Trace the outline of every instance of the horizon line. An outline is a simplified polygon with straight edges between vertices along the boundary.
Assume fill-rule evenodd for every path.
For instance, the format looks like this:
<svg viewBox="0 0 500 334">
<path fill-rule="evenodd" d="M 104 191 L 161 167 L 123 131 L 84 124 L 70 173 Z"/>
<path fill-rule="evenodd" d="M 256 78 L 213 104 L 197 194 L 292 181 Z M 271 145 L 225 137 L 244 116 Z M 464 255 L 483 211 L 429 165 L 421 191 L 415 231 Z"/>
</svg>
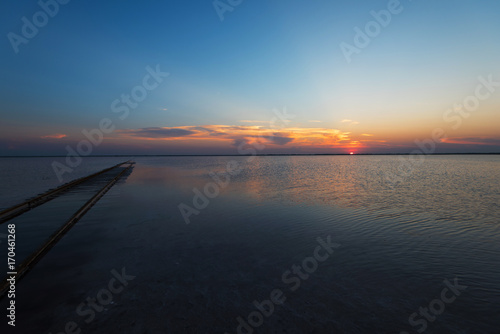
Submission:
<svg viewBox="0 0 500 334">
<path fill-rule="evenodd" d="M 244 157 L 249 156 L 351 156 L 355 155 L 360 156 L 382 156 L 415 155 L 411 153 L 357 153 L 353 154 L 347 153 L 285 153 L 281 154 L 277 153 L 278 154 L 112 154 L 96 155 L 80 156 L 81 158 L 100 157 L 205 157 L 203 156 L 209 157 L 242 156 Z M 44 158 L 48 157 L 59 158 L 64 158 L 68 155 L 24 155 L 14 156 L 16 155 L 4 156 L 0 155 L 0 158 Z M 486 153 L 470 152 L 464 153 L 445 153 L 419 154 L 422 155 L 495 155 L 500 155 L 500 152 L 490 152 Z"/>
</svg>

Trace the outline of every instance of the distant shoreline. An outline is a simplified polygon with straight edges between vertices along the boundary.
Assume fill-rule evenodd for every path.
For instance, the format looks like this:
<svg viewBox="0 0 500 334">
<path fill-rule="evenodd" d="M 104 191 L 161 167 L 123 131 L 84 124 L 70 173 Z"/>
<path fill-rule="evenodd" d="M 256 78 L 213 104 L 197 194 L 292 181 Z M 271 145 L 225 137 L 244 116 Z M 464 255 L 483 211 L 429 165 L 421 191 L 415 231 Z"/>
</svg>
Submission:
<svg viewBox="0 0 500 334">
<path fill-rule="evenodd" d="M 258 154 L 254 155 L 248 154 L 243 155 L 241 154 L 209 154 L 199 155 L 195 154 L 187 155 L 189 154 L 181 155 L 156 154 L 148 155 L 133 154 L 107 155 L 90 155 L 82 158 L 114 157 L 214 157 L 257 156 L 332 156 L 354 156 L 351 154 L 347 153 L 331 154 L 307 154 Z M 0 158 L 65 158 L 67 155 L 45 155 L 43 156 L 29 155 L 23 156 L 0 156 Z M 413 155 L 410 153 L 362 153 L 353 155 L 355 156 L 402 156 Z M 500 152 L 495 153 L 443 153 L 425 154 L 428 155 L 436 156 L 445 155 L 500 155 Z"/>
</svg>

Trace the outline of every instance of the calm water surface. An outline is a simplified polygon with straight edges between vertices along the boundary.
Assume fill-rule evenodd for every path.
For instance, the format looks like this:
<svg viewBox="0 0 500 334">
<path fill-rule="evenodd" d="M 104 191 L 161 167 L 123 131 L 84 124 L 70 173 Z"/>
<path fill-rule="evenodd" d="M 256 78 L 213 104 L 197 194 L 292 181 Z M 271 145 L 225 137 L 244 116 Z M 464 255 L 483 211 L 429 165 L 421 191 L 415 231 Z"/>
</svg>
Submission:
<svg viewBox="0 0 500 334">
<path fill-rule="evenodd" d="M 128 160 L 130 158 L 122 157 L 102 158 L 92 157 L 82 158 L 82 162 L 76 168 L 69 168 L 71 172 L 62 172 L 60 181 L 54 170 L 53 163 L 59 163 L 66 166 L 66 159 L 61 157 L 21 158 L 0 158 L 0 194 L 0 210 L 4 209 L 19 203 L 28 198 L 35 196 L 52 188 L 56 188 L 64 183 L 92 174 L 106 168 Z"/>
<path fill-rule="evenodd" d="M 500 156 L 430 156 L 393 188 L 386 180 L 387 173 L 397 171 L 401 164 L 396 156 L 349 156 L 257 157 L 251 161 L 246 157 L 176 157 L 136 158 L 137 165 L 126 181 L 115 186 L 36 267 L 18 286 L 17 300 L 19 328 L 27 332 L 59 333 L 69 321 L 74 321 L 84 333 L 238 333 L 238 316 L 248 322 L 248 316 L 257 310 L 253 303 L 269 299 L 272 291 L 279 288 L 286 299 L 282 305 L 274 305 L 273 313 L 256 328 L 247 327 L 255 333 L 417 333 L 425 328 L 425 333 L 499 333 L 500 323 Z M 122 270 L 135 277 L 92 320 L 75 312 L 78 306 L 107 286 L 112 277 L 111 270 Z M 339 246 L 329 258 L 300 274 L 287 273 L 313 255 L 319 239 L 329 238 Z M 197 211 L 186 223 L 179 209 L 181 202 Z M 228 178 L 227 165 L 236 160 L 242 171 Z M 196 198 L 197 209 L 192 199 L 206 187 L 213 198 Z M 102 169 L 125 159 L 101 158 Z M 460 285 L 455 296 L 444 280 Z M 221 187 L 213 189 L 214 175 L 218 175 Z M 419 314 L 421 308 L 435 308 L 426 316 Z M 4 178 L 13 171 L 1 163 Z M 446 298 L 457 297 L 448 303 L 441 302 L 444 288 Z M 3 191 L 16 191 L 3 184 Z"/>
</svg>

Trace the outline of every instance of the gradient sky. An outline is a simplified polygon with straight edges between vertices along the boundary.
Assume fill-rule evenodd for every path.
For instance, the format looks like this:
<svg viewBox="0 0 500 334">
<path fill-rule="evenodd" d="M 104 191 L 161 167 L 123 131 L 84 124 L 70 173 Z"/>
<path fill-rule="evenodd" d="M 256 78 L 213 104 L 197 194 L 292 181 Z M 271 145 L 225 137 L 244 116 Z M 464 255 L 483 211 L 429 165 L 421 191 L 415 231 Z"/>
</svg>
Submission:
<svg viewBox="0 0 500 334">
<path fill-rule="evenodd" d="M 500 83 L 500 5 L 499 1 L 447 0 L 402 0 L 401 13 L 392 15 L 391 22 L 348 62 L 340 47 L 342 42 L 354 45 L 355 27 L 361 28 L 374 19 L 369 12 L 388 9 L 388 1 L 363 0 L 315 1 L 280 0 L 272 1 L 245 1 L 225 13 L 222 22 L 211 1 L 71 1 L 66 4 L 25 44 L 19 44 L 17 54 L 8 38 L 11 32 L 22 37 L 23 16 L 30 21 L 41 8 L 36 1 L 10 1 L 0 3 L 2 44 L 0 50 L 2 80 L 0 84 L 0 155 L 66 155 L 68 145 L 74 149 L 84 137 L 82 130 L 98 129 L 101 119 L 109 118 L 116 130 L 106 134 L 101 144 L 92 146 L 92 154 L 238 154 L 240 144 L 257 145 L 261 153 L 401 153 L 419 149 L 416 140 L 431 140 L 433 129 L 441 128 L 447 136 L 436 143 L 436 152 L 500 152 L 500 86 L 480 89 L 481 94 L 491 93 L 464 118 L 458 106 L 475 94 L 481 77 Z M 125 117 L 111 109 L 112 102 L 142 84 L 148 66 L 171 74 Z M 289 122 L 276 122 L 276 110 L 292 116 Z"/>
</svg>

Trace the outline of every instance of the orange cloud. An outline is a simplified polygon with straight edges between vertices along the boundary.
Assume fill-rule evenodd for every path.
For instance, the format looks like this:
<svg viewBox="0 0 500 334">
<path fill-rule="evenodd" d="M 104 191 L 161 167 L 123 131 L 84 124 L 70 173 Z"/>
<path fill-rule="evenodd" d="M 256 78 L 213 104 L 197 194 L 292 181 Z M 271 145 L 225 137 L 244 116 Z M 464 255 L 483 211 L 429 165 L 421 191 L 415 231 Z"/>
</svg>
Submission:
<svg viewBox="0 0 500 334">
<path fill-rule="evenodd" d="M 342 123 L 349 123 L 351 125 L 356 125 L 361 124 L 357 121 L 356 121 L 348 119 L 345 119 L 340 122 Z"/>
<path fill-rule="evenodd" d="M 226 142 L 233 146 L 237 146 L 243 142 L 250 144 L 254 143 L 282 147 L 288 145 L 299 146 L 310 146 L 327 148 L 332 147 L 360 147 L 364 146 L 361 142 L 350 139 L 350 132 L 344 132 L 338 129 L 318 128 L 299 128 L 295 127 L 275 129 L 262 126 L 243 126 L 221 125 L 205 125 L 203 126 L 159 127 L 154 127 L 138 129 L 118 130 L 117 132 L 120 138 L 135 140 L 164 141 L 176 141 L 180 142 L 199 141 Z"/>
<path fill-rule="evenodd" d="M 67 137 L 67 135 L 63 134 L 54 134 L 52 135 L 48 135 L 42 136 L 39 138 L 46 139 L 59 139 Z"/>
</svg>

